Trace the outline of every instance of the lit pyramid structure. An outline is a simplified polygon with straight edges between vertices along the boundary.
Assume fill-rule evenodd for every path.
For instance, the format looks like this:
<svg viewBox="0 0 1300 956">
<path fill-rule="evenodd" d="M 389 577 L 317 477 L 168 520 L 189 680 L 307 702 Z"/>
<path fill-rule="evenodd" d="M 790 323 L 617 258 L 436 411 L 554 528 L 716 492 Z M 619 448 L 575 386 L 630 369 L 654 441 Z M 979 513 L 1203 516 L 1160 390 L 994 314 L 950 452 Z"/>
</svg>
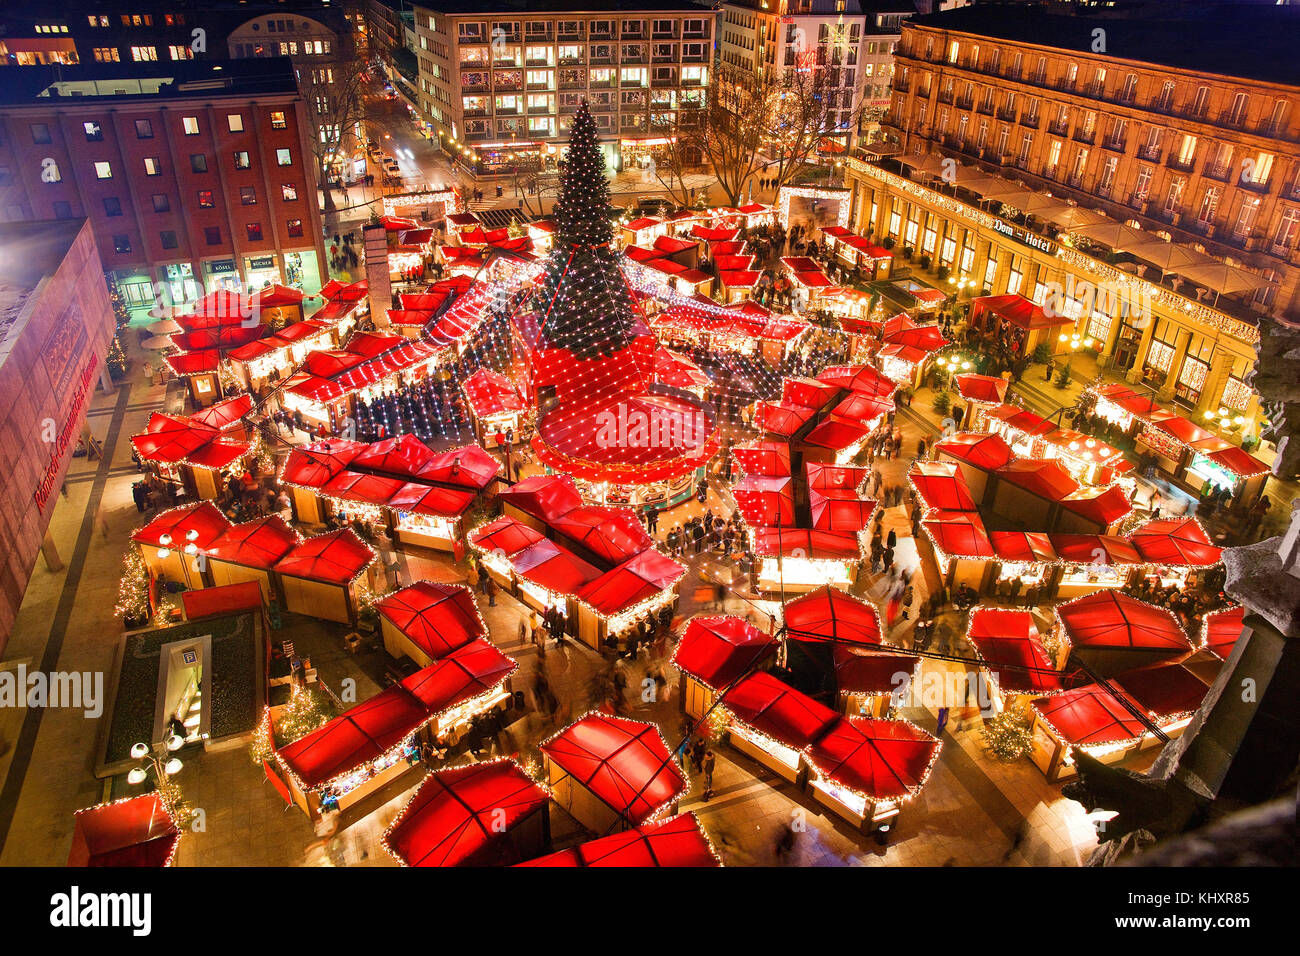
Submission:
<svg viewBox="0 0 1300 956">
<path fill-rule="evenodd" d="M 656 340 L 621 269 L 608 214 L 609 192 L 594 122 L 584 102 L 575 116 L 559 197 L 554 210 L 555 236 L 552 250 L 529 302 L 512 316 L 517 336 L 524 342 L 529 385 L 537 409 L 538 433 L 531 447 L 551 470 L 572 475 L 591 499 L 633 504 L 665 504 L 689 491 L 691 478 L 717 450 L 718 435 L 711 408 L 693 393 L 654 382 Z"/>
</svg>

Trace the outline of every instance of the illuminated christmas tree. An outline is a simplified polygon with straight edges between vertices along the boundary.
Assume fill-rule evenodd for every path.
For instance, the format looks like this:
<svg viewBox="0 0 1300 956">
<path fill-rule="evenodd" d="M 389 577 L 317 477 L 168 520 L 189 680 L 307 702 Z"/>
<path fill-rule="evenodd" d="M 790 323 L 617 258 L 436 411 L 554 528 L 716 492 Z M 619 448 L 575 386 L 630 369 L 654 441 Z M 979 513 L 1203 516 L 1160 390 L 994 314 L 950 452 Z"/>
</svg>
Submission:
<svg viewBox="0 0 1300 956">
<path fill-rule="evenodd" d="M 636 335 L 646 333 L 619 265 L 621 255 L 612 247 L 613 231 L 609 217 L 610 191 L 594 121 L 584 101 L 575 115 L 558 198 L 553 212 L 556 228 L 553 249 L 545 268 L 537 303 L 543 341 L 547 347 L 568 349 L 577 359 L 592 360 L 627 349 Z"/>
</svg>

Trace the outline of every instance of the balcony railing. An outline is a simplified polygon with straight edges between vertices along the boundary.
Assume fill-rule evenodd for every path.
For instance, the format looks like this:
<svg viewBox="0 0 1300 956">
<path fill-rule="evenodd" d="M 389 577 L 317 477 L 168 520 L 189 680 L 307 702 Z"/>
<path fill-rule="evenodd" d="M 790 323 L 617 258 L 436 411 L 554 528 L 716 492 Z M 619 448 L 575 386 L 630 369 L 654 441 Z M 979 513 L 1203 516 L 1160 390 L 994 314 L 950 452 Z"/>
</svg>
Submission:
<svg viewBox="0 0 1300 956">
<path fill-rule="evenodd" d="M 1065 136 L 1068 132 L 1069 126 L 1068 121 L 1064 122 L 1053 121 L 1048 127 L 1049 134 L 1057 136 Z"/>
<path fill-rule="evenodd" d="M 1081 129 L 1074 132 L 1073 139 L 1077 142 L 1089 145 L 1094 145 L 1096 138 L 1096 132 Z"/>
<path fill-rule="evenodd" d="M 1168 159 L 1167 164 L 1169 168 L 1180 171 L 1189 172 L 1193 170 L 1195 157 L 1191 157 L 1186 160 L 1181 159 L 1176 155 L 1171 155 Z"/>
<path fill-rule="evenodd" d="M 1112 137 L 1103 141 L 1101 147 L 1111 151 L 1123 153 L 1126 147 L 1127 138 L 1116 139 Z"/>
<path fill-rule="evenodd" d="M 1153 146 L 1143 145 L 1136 150 L 1136 154 L 1139 159 L 1151 162 L 1159 162 L 1162 150 L 1159 146 L 1151 147 Z"/>
</svg>

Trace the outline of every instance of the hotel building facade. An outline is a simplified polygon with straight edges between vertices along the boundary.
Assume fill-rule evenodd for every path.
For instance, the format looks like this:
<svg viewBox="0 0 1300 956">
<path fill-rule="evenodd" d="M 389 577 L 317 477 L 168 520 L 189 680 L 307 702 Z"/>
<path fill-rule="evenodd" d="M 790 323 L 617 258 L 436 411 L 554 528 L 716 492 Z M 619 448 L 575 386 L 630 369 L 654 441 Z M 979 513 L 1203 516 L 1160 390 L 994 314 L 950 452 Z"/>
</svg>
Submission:
<svg viewBox="0 0 1300 956">
<path fill-rule="evenodd" d="M 1256 76 L 1227 76 L 1181 64 L 1205 47 L 1197 33 L 1227 34 L 1204 22 L 1175 29 L 1169 24 L 1059 16 L 1022 8 L 1012 19 L 996 8 L 973 7 L 915 18 L 904 24 L 887 127 L 902 147 L 896 161 L 857 157 L 848 164 L 854 204 L 852 224 L 865 234 L 888 238 L 989 294 L 1020 293 L 1043 305 L 1050 289 L 1098 287 L 1111 293 L 1092 304 L 1073 302 L 1074 332 L 1095 340 L 1098 365 L 1194 412 L 1228 409 L 1254 420 L 1259 408 L 1246 380 L 1254 362 L 1260 322 L 1300 317 L 1300 120 L 1292 106 L 1299 91 L 1264 41 L 1255 53 L 1240 48 L 1218 58 Z M 1069 233 L 1010 219 L 1011 211 L 962 191 L 962 177 L 992 174 L 1079 205 L 1239 267 L 1266 284 L 1240 295 L 1158 281 L 1162 271 L 1076 248 Z M 1135 41 L 1110 54 L 1093 53 L 1098 30 Z M 952 177 L 909 176 L 909 170 L 948 162 Z M 1269 29 L 1266 17 L 1237 34 L 1249 38 Z"/>
<path fill-rule="evenodd" d="M 714 10 L 681 0 L 586 0 L 561 10 L 522 11 L 513 4 L 494 5 L 473 0 L 443 0 L 415 7 L 418 66 L 418 111 L 445 150 L 478 174 L 493 175 L 531 167 L 556 156 L 567 139 L 572 116 L 585 99 L 595 119 L 611 164 L 618 169 L 653 151 L 675 128 L 679 111 L 701 109 L 712 68 L 716 15 Z"/>
</svg>

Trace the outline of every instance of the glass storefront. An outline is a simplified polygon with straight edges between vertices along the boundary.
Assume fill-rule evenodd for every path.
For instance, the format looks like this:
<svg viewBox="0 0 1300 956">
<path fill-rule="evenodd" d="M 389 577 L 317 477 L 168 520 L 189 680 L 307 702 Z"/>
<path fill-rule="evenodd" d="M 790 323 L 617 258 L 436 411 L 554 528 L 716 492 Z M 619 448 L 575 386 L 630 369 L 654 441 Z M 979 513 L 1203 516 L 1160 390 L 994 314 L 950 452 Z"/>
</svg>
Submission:
<svg viewBox="0 0 1300 956">
<path fill-rule="evenodd" d="M 268 285 L 280 283 L 281 279 L 277 256 L 273 255 L 244 257 L 244 271 L 246 287 L 250 292 L 255 292 Z"/>
<path fill-rule="evenodd" d="M 291 287 L 299 289 L 309 296 L 315 296 L 320 290 L 320 271 L 315 250 L 304 250 L 285 253 L 284 282 Z"/>
<path fill-rule="evenodd" d="M 188 262 L 164 266 L 162 270 L 167 301 L 172 305 L 177 305 L 193 301 L 201 297 L 201 291 L 199 285 L 194 276 L 192 265 Z"/>
<path fill-rule="evenodd" d="M 241 282 L 234 259 L 208 260 L 202 264 L 205 280 L 205 286 L 208 291 L 223 290 L 240 291 Z"/>
</svg>

